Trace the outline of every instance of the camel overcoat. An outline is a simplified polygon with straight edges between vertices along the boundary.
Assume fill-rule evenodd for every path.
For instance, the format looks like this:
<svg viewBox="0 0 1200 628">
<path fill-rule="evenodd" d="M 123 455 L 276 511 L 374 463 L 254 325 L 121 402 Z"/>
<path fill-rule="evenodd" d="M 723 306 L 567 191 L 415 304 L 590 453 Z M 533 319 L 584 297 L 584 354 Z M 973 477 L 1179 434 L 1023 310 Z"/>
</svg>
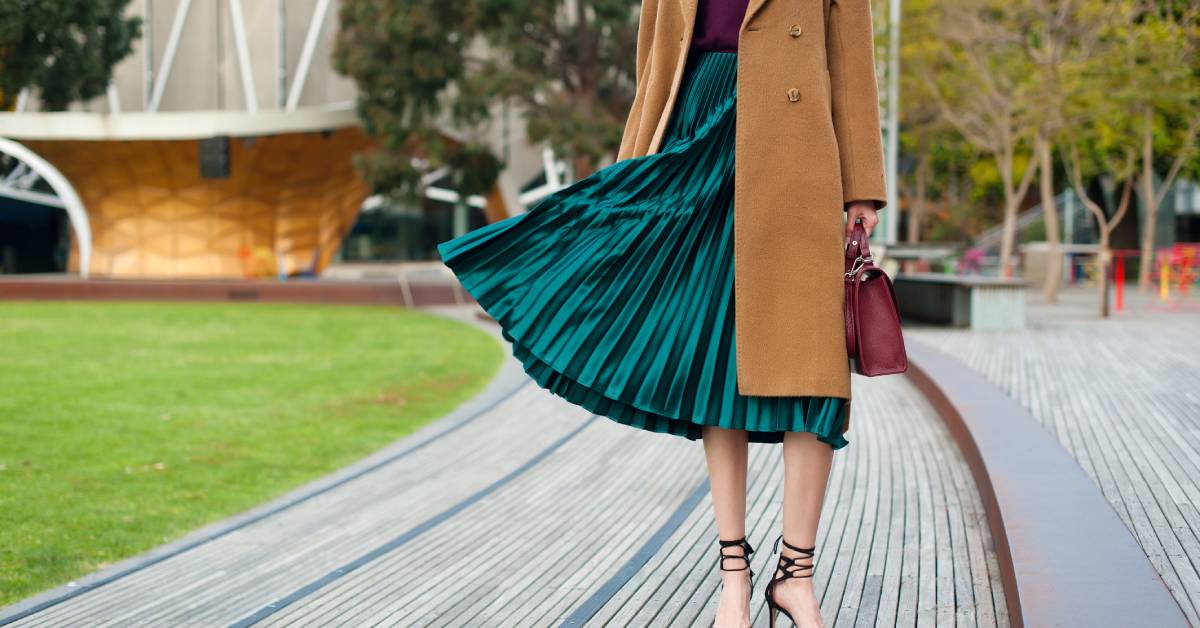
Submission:
<svg viewBox="0 0 1200 628">
<path fill-rule="evenodd" d="M 845 346 L 843 268 L 845 202 L 872 199 L 881 208 L 886 199 L 870 0 L 750 0 L 738 39 L 734 204 L 735 336 L 738 393 L 771 396 L 816 395 L 850 399 L 850 367 Z M 678 92 L 695 21 L 698 0 L 643 0 L 636 49 L 636 92 L 622 138 L 617 160 L 657 153 Z"/>
</svg>

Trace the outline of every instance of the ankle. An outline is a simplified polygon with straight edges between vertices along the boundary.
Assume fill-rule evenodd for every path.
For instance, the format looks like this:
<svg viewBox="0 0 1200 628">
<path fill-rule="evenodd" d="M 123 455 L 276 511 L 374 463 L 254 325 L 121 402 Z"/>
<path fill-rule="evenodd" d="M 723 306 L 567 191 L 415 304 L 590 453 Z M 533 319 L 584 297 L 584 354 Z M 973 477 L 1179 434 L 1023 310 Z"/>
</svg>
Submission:
<svg viewBox="0 0 1200 628">
<path fill-rule="evenodd" d="M 746 572 L 721 572 L 721 578 L 722 586 L 726 591 L 743 592 L 747 591 L 752 589 L 751 580 Z"/>
<path fill-rule="evenodd" d="M 795 545 L 785 540 L 782 534 L 775 541 L 774 551 L 779 552 L 779 562 L 777 566 L 777 577 L 781 571 L 788 578 L 810 578 L 813 574 L 815 567 L 815 544 L 809 548 Z M 781 543 L 783 547 L 779 548 Z"/>
<path fill-rule="evenodd" d="M 784 548 L 780 554 L 781 557 L 789 559 L 787 562 L 796 566 L 801 573 L 806 572 L 810 572 L 815 566 L 815 555 L 811 553 L 804 553 L 793 550 L 789 548 Z"/>
<path fill-rule="evenodd" d="M 752 578 L 754 574 L 750 566 L 751 556 L 755 550 L 744 537 L 736 539 L 718 539 L 719 553 L 718 565 L 724 579 L 731 575 L 740 575 L 745 574 Z"/>
<path fill-rule="evenodd" d="M 787 578 L 778 582 L 776 586 L 781 591 L 795 591 L 802 592 L 806 591 L 811 592 L 815 591 L 812 578 Z"/>
</svg>

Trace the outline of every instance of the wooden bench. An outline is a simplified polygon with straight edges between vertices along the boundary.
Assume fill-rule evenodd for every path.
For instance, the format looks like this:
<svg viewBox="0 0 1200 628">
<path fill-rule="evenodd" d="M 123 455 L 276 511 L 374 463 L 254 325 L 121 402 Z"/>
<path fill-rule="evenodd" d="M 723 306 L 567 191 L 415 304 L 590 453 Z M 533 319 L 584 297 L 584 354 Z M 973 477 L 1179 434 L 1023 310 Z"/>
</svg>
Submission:
<svg viewBox="0 0 1200 628">
<path fill-rule="evenodd" d="M 900 273 L 893 279 L 901 317 L 906 320 L 959 327 L 968 327 L 975 330 L 1024 329 L 1026 322 L 1025 280 L 970 275 L 955 275 L 935 273 Z"/>
</svg>

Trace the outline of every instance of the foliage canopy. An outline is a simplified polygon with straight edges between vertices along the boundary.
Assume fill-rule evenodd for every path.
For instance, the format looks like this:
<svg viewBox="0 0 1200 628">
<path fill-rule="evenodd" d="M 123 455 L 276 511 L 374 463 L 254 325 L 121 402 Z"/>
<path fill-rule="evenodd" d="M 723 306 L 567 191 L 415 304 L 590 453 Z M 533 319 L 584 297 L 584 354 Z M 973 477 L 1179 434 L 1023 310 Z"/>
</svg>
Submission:
<svg viewBox="0 0 1200 628">
<path fill-rule="evenodd" d="M 464 194 L 486 193 L 502 169 L 505 155 L 497 154 L 489 137 L 493 120 L 507 107 L 519 114 L 525 123 L 527 139 L 533 143 L 548 142 L 560 154 L 573 158 L 579 175 L 588 175 L 596 162 L 616 149 L 635 87 L 633 50 L 637 32 L 637 0 L 465 0 L 457 3 L 438 0 L 348 0 L 341 6 L 341 30 L 335 50 L 335 67 L 358 82 L 359 112 L 368 133 L 380 139 L 384 149 L 363 157 L 360 164 L 375 190 L 413 196 L 419 189 L 423 173 L 446 166 L 454 184 Z"/>
<path fill-rule="evenodd" d="M 129 0 L 90 0 L 86 2 L 50 2 L 34 0 L 0 0 L 0 110 L 11 110 L 19 92 L 26 87 L 37 90 L 44 110 L 63 111 L 74 101 L 86 101 L 104 93 L 111 79 L 113 66 L 132 52 L 132 43 L 141 36 L 141 17 L 124 17 Z"/>
</svg>

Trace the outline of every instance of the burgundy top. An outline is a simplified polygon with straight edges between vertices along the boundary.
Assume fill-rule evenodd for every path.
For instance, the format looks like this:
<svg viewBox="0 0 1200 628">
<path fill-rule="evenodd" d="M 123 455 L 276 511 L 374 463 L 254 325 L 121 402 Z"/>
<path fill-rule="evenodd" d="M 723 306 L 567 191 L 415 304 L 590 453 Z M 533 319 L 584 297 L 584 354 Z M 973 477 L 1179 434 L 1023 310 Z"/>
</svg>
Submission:
<svg viewBox="0 0 1200 628">
<path fill-rule="evenodd" d="M 748 0 L 699 0 L 691 44 L 691 50 L 702 50 L 736 52 L 740 27 L 748 4 Z"/>
</svg>

